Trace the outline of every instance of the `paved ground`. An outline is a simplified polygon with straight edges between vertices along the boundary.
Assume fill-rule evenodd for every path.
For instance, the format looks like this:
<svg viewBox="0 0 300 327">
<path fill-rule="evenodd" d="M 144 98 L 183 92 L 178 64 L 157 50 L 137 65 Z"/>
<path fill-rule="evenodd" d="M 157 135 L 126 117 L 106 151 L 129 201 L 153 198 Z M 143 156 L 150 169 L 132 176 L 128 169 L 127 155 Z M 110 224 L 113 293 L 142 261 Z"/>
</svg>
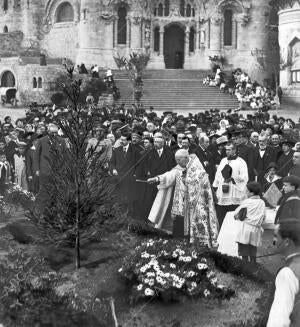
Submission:
<svg viewBox="0 0 300 327">
<path fill-rule="evenodd" d="M 297 123 L 300 117 L 300 106 L 294 105 L 290 105 L 284 104 L 280 109 L 271 111 L 270 112 L 271 115 L 275 115 L 282 116 L 286 118 L 290 118 L 294 120 Z M 25 117 L 25 108 L 20 107 L 18 108 L 14 108 L 9 105 L 8 105 L 4 107 L 0 105 L 0 119 L 2 123 L 3 121 L 5 116 L 9 115 L 10 116 L 11 116 L 14 121 L 18 118 Z M 248 114 L 253 114 L 253 111 L 240 111 L 240 114 L 242 114 L 245 116 Z M 178 111 L 178 115 L 179 114 L 187 115 L 189 111 Z M 190 112 L 194 113 L 199 112 L 195 110 Z"/>
</svg>

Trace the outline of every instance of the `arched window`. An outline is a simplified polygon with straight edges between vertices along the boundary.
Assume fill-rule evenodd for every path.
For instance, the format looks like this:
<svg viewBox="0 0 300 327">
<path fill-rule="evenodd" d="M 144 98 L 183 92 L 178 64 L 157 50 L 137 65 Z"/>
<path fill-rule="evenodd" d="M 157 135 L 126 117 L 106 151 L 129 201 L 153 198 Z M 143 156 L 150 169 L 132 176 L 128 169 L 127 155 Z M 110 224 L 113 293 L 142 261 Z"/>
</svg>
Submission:
<svg viewBox="0 0 300 327">
<path fill-rule="evenodd" d="M 117 32 L 118 30 L 117 43 L 120 44 L 126 44 L 127 36 L 127 11 L 125 7 L 120 7 L 118 10 L 118 17 Z"/>
<path fill-rule="evenodd" d="M 160 50 L 160 29 L 159 27 L 155 27 L 154 32 L 154 50 L 155 52 L 159 52 Z"/>
<path fill-rule="evenodd" d="M 155 6 L 154 11 L 154 16 L 157 16 L 157 8 Z"/>
<path fill-rule="evenodd" d="M 195 17 L 195 8 L 192 8 L 192 16 Z"/>
<path fill-rule="evenodd" d="M 2 76 L 1 79 L 1 87 L 15 87 L 15 78 L 12 72 L 10 71 L 5 71 Z"/>
<path fill-rule="evenodd" d="M 66 22 L 70 22 L 74 21 L 74 11 L 72 5 L 68 2 L 63 2 L 62 5 L 61 3 L 57 9 L 56 16 L 56 21 L 57 23 Z"/>
<path fill-rule="evenodd" d="M 191 17 L 191 6 L 189 3 L 186 8 L 186 15 L 187 17 Z"/>
<path fill-rule="evenodd" d="M 195 31 L 193 27 L 190 29 L 189 40 L 189 52 L 194 52 L 195 50 Z"/>
<path fill-rule="evenodd" d="M 185 2 L 186 1 L 182 0 L 180 2 L 180 14 L 181 16 L 185 16 Z"/>
<path fill-rule="evenodd" d="M 39 77 L 38 80 L 38 88 L 42 88 L 43 86 L 42 77 Z"/>
<path fill-rule="evenodd" d="M 170 1 L 169 0 L 165 0 L 165 5 L 164 16 L 169 16 L 170 10 Z"/>
<path fill-rule="evenodd" d="M 3 33 L 8 33 L 8 27 L 5 25 L 3 29 Z"/>
<path fill-rule="evenodd" d="M 34 90 L 35 89 L 37 88 L 37 81 L 36 77 L 33 77 L 33 81 L 32 82 Z"/>
<path fill-rule="evenodd" d="M 224 46 L 232 46 L 232 25 L 233 27 L 232 19 L 233 13 L 232 15 L 232 10 L 225 10 L 224 13 Z"/>
<path fill-rule="evenodd" d="M 3 10 L 6 11 L 8 10 L 8 0 L 3 0 Z"/>
<path fill-rule="evenodd" d="M 158 16 L 161 16 L 159 17 L 163 16 L 163 6 L 161 2 L 158 7 Z"/>
</svg>

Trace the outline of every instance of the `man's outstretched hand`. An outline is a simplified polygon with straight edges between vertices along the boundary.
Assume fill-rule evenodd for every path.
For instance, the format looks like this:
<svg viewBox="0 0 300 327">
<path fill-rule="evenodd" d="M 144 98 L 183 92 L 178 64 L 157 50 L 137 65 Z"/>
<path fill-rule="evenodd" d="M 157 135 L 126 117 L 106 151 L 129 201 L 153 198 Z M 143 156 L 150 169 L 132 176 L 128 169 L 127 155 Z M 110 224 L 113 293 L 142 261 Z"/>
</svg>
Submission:
<svg viewBox="0 0 300 327">
<path fill-rule="evenodd" d="M 148 184 L 154 184 L 158 182 L 156 177 L 152 177 L 154 178 L 149 178 L 147 181 Z"/>
</svg>

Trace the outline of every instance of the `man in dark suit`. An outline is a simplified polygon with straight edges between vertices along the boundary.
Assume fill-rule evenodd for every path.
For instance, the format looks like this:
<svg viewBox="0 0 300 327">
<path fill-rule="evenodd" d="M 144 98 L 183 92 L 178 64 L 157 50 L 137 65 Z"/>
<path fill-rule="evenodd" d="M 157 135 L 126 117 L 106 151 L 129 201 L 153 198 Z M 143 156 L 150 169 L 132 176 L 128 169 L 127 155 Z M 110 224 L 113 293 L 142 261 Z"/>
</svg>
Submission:
<svg viewBox="0 0 300 327">
<path fill-rule="evenodd" d="M 136 168 L 138 163 L 139 157 L 139 152 L 137 148 L 131 144 L 131 134 L 123 134 L 120 138 L 120 147 L 116 148 L 113 152 L 111 160 L 109 164 L 110 173 L 115 176 L 116 188 L 116 193 L 119 198 L 120 203 L 126 205 L 129 210 L 130 214 L 135 215 L 134 208 L 134 203 L 137 199 L 137 195 L 135 191 L 136 175 Z"/>
<path fill-rule="evenodd" d="M 145 171 L 147 178 L 151 178 L 165 173 L 173 168 L 176 164 L 174 154 L 171 150 L 164 146 L 164 142 L 163 138 L 159 137 L 155 137 L 154 142 L 154 148 L 149 152 L 148 156 L 148 160 L 145 161 L 145 165 L 143 168 Z M 157 194 L 158 190 L 156 185 L 147 184 L 147 188 L 144 201 L 144 207 L 145 219 L 147 219 L 154 201 Z"/>
<path fill-rule="evenodd" d="M 281 144 L 282 152 L 278 153 L 280 154 L 278 158 L 277 163 L 278 169 L 277 174 L 282 177 L 286 177 L 293 166 L 293 158 L 294 152 L 292 149 L 295 144 L 294 140 L 288 139 L 284 139 Z"/>
<path fill-rule="evenodd" d="M 54 124 L 49 124 L 48 129 L 48 135 L 45 136 L 39 139 L 36 145 L 36 149 L 34 155 L 34 166 L 37 168 L 35 173 L 39 180 L 39 190 L 37 198 L 39 204 L 41 209 L 43 210 L 47 204 L 51 203 L 51 194 L 50 189 L 53 182 L 52 177 L 52 173 L 51 162 L 54 162 L 55 158 L 54 157 L 56 147 L 60 147 L 63 154 L 66 149 L 66 144 L 63 138 L 62 138 L 57 135 L 58 131 L 58 127 Z"/>
<path fill-rule="evenodd" d="M 199 147 L 198 145 L 194 152 L 196 154 L 207 173 L 208 173 L 210 182 L 212 184 L 214 180 L 216 171 L 213 160 L 213 156 L 212 153 L 207 150 L 210 144 L 209 138 L 206 136 L 201 136 L 199 139 Z"/>
<path fill-rule="evenodd" d="M 259 136 L 259 146 L 258 148 L 254 150 L 253 160 L 254 166 L 254 174 L 257 178 L 257 180 L 262 186 L 263 184 L 264 177 L 267 168 L 271 162 L 275 162 L 276 158 L 276 154 L 274 152 L 271 148 L 267 146 L 267 140 L 266 136 Z"/>
</svg>

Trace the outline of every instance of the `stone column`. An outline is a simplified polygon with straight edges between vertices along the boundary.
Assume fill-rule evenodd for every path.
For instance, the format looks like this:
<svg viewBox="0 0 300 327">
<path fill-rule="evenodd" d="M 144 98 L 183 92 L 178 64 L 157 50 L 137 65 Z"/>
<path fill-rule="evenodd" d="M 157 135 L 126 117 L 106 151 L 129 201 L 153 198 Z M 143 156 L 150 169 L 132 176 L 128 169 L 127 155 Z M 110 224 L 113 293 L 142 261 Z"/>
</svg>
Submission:
<svg viewBox="0 0 300 327">
<path fill-rule="evenodd" d="M 117 17 L 114 21 L 114 47 L 117 47 L 118 43 L 118 19 Z"/>
<path fill-rule="evenodd" d="M 164 48 L 164 26 L 161 26 L 160 29 L 160 42 L 159 55 L 162 56 L 163 56 Z"/>
<path fill-rule="evenodd" d="M 196 38 L 195 49 L 195 53 L 200 47 L 200 25 L 199 21 L 197 21 L 196 26 Z"/>
<path fill-rule="evenodd" d="M 131 22 L 129 17 L 127 17 L 127 28 L 126 43 L 126 47 L 129 49 L 131 46 Z"/>
<path fill-rule="evenodd" d="M 190 27 L 188 26 L 186 27 L 185 36 L 185 54 L 183 55 L 188 56 L 189 56 L 189 41 L 190 31 Z"/>
</svg>

